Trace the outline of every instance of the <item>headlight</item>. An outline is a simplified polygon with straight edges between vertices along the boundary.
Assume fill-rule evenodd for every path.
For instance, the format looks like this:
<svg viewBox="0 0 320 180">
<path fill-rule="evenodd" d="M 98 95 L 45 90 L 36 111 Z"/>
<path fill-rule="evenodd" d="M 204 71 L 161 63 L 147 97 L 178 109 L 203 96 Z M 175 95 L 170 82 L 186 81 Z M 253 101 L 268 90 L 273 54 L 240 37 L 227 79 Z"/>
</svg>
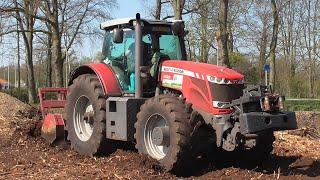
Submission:
<svg viewBox="0 0 320 180">
<path fill-rule="evenodd" d="M 280 110 L 283 110 L 284 108 L 284 98 L 285 100 L 284 96 L 279 96 L 278 101 L 278 105 Z"/>
<path fill-rule="evenodd" d="M 244 80 L 232 80 L 224 78 L 217 77 L 213 76 L 207 76 L 208 81 L 216 84 L 243 84 L 244 82 Z"/>
<path fill-rule="evenodd" d="M 222 83 L 224 81 L 222 80 L 224 79 L 220 78 L 215 77 L 216 83 Z"/>
<path fill-rule="evenodd" d="M 214 101 L 213 102 L 213 107 L 220 108 L 228 108 L 230 104 L 229 102 Z"/>
</svg>

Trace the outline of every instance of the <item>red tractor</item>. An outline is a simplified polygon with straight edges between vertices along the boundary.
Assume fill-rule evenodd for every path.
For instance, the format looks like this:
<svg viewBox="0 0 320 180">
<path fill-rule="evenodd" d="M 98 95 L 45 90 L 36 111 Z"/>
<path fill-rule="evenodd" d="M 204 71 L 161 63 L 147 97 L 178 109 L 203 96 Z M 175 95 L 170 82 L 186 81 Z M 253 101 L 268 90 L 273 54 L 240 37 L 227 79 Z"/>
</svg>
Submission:
<svg viewBox="0 0 320 180">
<path fill-rule="evenodd" d="M 273 132 L 277 130 L 287 130 L 297 128 L 295 112 L 283 112 L 284 97 L 273 93 L 266 86 L 257 86 L 249 88 L 244 88 L 244 76 L 231 69 L 209 64 L 187 61 L 184 39 L 186 34 L 182 20 L 173 22 L 141 19 L 138 13 L 135 19 L 124 19 L 112 20 L 101 24 L 101 28 L 105 31 L 104 42 L 102 52 L 103 57 L 101 63 L 93 63 L 81 66 L 71 72 L 68 89 L 59 89 L 55 91 L 62 95 L 58 100 L 50 101 L 46 100 L 44 94 L 55 89 L 44 89 L 40 94 L 44 118 L 42 130 L 43 135 L 51 142 L 58 139 L 63 139 L 65 130 L 72 149 L 82 154 L 92 156 L 102 153 L 106 148 L 110 147 L 111 140 L 132 142 L 140 153 L 146 154 L 157 160 L 169 171 L 178 172 L 188 165 L 187 160 L 204 150 L 204 142 L 214 142 L 209 145 L 224 151 L 251 151 L 256 158 L 266 157 L 271 151 L 274 138 Z M 66 114 L 63 121 L 61 114 L 48 114 L 46 109 L 64 106 Z"/>
</svg>

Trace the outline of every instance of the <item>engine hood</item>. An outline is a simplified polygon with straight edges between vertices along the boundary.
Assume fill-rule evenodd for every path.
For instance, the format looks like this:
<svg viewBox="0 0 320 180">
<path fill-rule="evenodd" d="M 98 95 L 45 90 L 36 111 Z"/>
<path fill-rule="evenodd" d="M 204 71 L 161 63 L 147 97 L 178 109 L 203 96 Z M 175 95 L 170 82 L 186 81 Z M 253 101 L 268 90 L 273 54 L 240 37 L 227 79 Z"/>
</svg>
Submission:
<svg viewBox="0 0 320 180">
<path fill-rule="evenodd" d="M 243 82 L 244 78 L 245 77 L 241 74 L 231 69 L 225 67 L 213 65 L 212 64 L 202 63 L 190 61 L 174 60 L 167 60 L 162 63 L 162 70 L 168 69 L 166 70 L 172 69 L 170 70 L 177 71 L 177 73 L 182 73 L 186 75 L 193 76 L 196 78 L 203 79 L 208 79 L 208 81 L 215 81 L 218 79 L 219 82 L 223 82 L 225 80 L 235 81 L 239 82 Z"/>
</svg>

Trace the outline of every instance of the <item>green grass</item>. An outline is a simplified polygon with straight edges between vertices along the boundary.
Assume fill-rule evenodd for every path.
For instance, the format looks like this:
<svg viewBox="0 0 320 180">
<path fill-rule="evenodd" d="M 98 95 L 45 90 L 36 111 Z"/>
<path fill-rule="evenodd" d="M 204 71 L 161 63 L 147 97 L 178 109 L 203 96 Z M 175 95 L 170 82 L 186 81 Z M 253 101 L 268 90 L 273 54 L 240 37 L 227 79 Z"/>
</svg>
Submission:
<svg viewBox="0 0 320 180">
<path fill-rule="evenodd" d="M 294 111 L 320 111 L 320 101 L 312 100 L 307 100 L 309 101 L 304 100 L 298 101 L 286 100 L 285 103 L 285 107 L 287 110 Z"/>
</svg>

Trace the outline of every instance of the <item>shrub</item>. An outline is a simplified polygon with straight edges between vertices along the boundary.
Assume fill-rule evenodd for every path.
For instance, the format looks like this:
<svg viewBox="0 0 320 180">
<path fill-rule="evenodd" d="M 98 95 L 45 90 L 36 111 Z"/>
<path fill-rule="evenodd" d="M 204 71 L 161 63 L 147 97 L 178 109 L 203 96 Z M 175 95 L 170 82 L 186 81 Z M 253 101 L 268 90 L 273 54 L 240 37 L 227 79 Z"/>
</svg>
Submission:
<svg viewBox="0 0 320 180">
<path fill-rule="evenodd" d="M 21 88 L 20 90 L 17 88 L 13 88 L 15 89 L 11 89 L 1 90 L 1 92 L 3 92 L 12 96 L 16 98 L 25 103 L 28 103 L 28 89 L 25 88 Z"/>
</svg>

